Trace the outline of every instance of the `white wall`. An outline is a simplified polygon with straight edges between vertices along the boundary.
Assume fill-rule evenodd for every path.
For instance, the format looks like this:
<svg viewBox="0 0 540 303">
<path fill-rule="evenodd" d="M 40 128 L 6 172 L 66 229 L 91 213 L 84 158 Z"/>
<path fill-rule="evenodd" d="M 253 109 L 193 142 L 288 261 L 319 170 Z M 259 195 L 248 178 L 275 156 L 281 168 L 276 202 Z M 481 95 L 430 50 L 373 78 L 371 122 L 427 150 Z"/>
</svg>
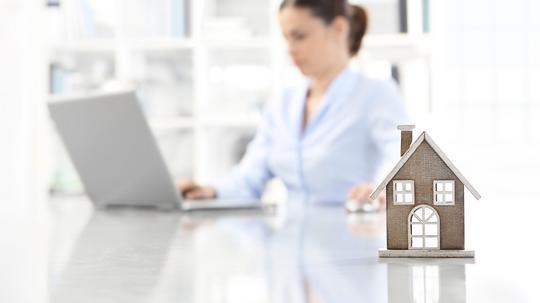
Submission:
<svg viewBox="0 0 540 303">
<path fill-rule="evenodd" d="M 43 201 L 37 189 L 39 185 L 38 171 L 36 169 L 36 123 L 39 98 L 43 92 L 43 79 L 39 49 L 40 37 L 39 33 L 40 25 L 38 8 L 44 5 L 43 1 L 32 0 L 28 1 L 0 0 L 0 161 L 0 267 L 2 272 L 0 276 L 0 302 L 41 302 L 46 296 L 46 254 L 44 248 L 45 239 L 43 229 L 46 220 Z"/>
<path fill-rule="evenodd" d="M 438 112 L 450 116 L 449 123 L 454 122 L 453 134 L 468 143 L 494 144 L 521 143 L 540 143 L 540 124 L 537 118 L 540 114 L 540 89 L 538 85 L 540 81 L 540 22 L 538 16 L 540 9 L 540 2 L 535 0 L 450 0 L 445 1 L 432 1 L 434 6 L 433 27 L 435 43 L 434 53 L 436 65 L 436 104 Z"/>
</svg>

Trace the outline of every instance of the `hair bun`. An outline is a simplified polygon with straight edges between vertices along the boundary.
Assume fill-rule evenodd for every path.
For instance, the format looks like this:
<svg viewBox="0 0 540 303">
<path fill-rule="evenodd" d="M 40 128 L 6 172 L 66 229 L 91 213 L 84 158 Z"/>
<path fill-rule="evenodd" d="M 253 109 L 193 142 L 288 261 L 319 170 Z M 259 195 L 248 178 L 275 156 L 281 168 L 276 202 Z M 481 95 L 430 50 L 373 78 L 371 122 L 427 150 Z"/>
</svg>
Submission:
<svg viewBox="0 0 540 303">
<path fill-rule="evenodd" d="M 367 30 L 368 24 L 368 15 L 366 10 L 362 7 L 358 5 L 350 5 L 350 24 L 349 47 L 349 52 L 351 56 L 356 55 L 360 49 L 362 44 L 362 40 Z"/>
</svg>

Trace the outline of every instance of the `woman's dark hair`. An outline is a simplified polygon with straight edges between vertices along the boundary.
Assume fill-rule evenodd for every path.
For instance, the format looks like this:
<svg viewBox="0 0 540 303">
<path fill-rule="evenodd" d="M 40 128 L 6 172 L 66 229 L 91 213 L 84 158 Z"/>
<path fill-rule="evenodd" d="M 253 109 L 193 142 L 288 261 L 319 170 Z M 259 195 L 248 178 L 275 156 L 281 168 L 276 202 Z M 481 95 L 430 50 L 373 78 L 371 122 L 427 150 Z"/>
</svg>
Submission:
<svg viewBox="0 0 540 303">
<path fill-rule="evenodd" d="M 334 21 L 335 18 L 339 16 L 343 16 L 347 18 L 350 24 L 349 45 L 349 53 L 352 57 L 358 52 L 361 47 L 362 41 L 367 29 L 368 21 L 367 11 L 363 7 L 356 5 L 350 5 L 347 0 L 284 0 L 280 6 L 280 10 L 290 6 L 305 8 L 310 9 L 313 15 L 321 19 L 327 25 Z"/>
</svg>

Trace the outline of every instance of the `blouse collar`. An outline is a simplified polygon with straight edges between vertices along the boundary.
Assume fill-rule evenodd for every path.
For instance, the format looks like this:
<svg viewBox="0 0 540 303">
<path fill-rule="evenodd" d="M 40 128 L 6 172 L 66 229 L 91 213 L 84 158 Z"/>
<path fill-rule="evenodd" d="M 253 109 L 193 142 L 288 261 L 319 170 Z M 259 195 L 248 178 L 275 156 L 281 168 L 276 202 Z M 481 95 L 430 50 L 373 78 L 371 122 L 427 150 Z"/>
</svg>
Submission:
<svg viewBox="0 0 540 303">
<path fill-rule="evenodd" d="M 300 138 L 306 137 L 310 130 L 317 125 L 324 116 L 330 107 L 340 101 L 351 86 L 353 76 L 353 72 L 348 64 L 336 77 L 329 86 L 322 97 L 319 107 L 303 130 L 304 111 L 307 100 L 307 96 L 310 85 L 310 81 L 306 79 L 295 96 L 295 108 L 294 112 L 296 131 Z"/>
</svg>

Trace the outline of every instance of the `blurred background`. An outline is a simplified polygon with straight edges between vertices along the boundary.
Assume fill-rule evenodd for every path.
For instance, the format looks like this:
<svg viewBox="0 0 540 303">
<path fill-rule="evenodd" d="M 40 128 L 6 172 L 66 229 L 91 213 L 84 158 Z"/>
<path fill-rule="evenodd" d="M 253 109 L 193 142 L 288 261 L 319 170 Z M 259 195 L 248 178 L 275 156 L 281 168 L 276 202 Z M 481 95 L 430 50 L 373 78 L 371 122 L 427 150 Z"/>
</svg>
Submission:
<svg viewBox="0 0 540 303">
<path fill-rule="evenodd" d="M 83 194 L 83 189 L 49 118 L 45 105 L 49 96 L 113 90 L 133 84 L 173 175 L 207 182 L 226 173 L 242 156 L 255 131 L 261 110 L 277 96 L 281 87 L 292 85 L 301 78 L 288 58 L 277 21 L 278 0 L 0 0 L 0 199 L 0 246 L 3 256 L 0 260 L 2 289 L 10 282 L 15 286 L 0 290 L 0 302 L 33 301 L 47 291 L 46 276 L 36 275 L 36 268 L 46 268 L 51 234 L 55 224 L 51 216 L 50 196 Z M 540 210 L 536 201 L 518 201 L 520 196 L 537 197 L 540 163 L 540 2 L 533 0 L 358 0 L 369 12 L 370 24 L 363 48 L 352 64 L 372 77 L 396 79 L 418 133 L 426 129 L 484 197 L 482 209 L 477 207 L 472 213 L 485 213 L 490 197 L 528 205 L 527 209 Z M 38 290 L 34 292 L 21 291 L 28 287 Z"/>
</svg>

